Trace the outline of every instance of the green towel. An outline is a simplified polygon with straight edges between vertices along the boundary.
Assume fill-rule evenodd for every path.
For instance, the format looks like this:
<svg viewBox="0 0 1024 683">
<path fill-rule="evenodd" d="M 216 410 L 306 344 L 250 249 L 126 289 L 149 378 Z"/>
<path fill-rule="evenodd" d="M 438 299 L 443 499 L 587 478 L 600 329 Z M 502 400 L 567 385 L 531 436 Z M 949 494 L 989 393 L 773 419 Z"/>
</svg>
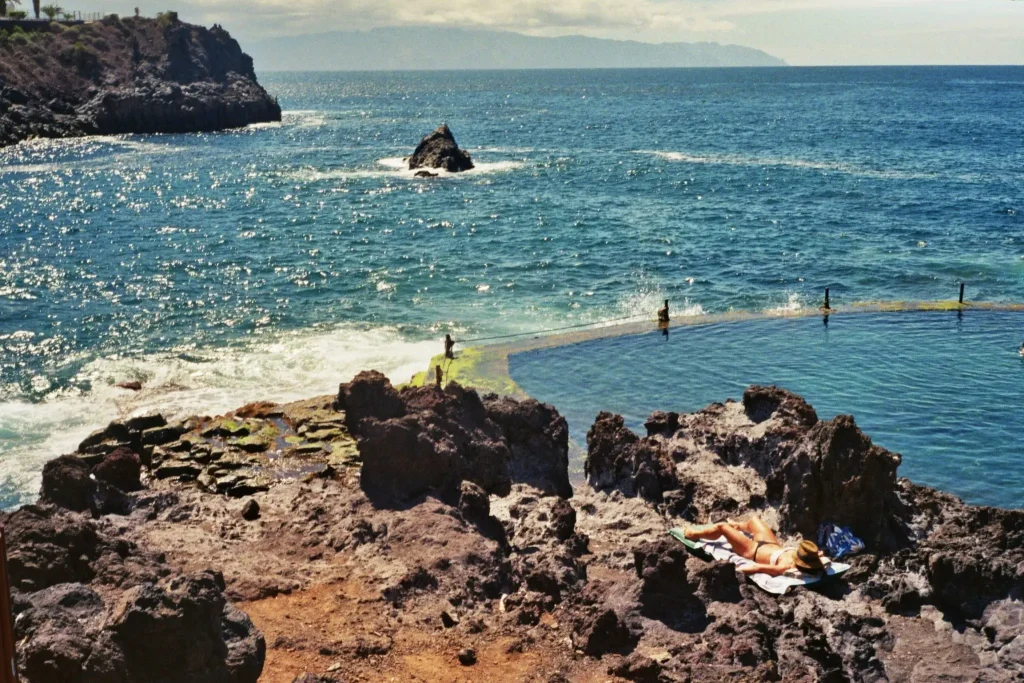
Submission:
<svg viewBox="0 0 1024 683">
<path fill-rule="evenodd" d="M 711 560 L 714 558 L 705 550 L 694 541 L 686 538 L 684 529 L 680 528 L 674 528 L 669 530 L 670 534 L 684 545 L 691 553 L 700 558 L 706 560 Z M 711 525 L 693 526 L 694 529 L 703 529 L 710 528 Z"/>
</svg>

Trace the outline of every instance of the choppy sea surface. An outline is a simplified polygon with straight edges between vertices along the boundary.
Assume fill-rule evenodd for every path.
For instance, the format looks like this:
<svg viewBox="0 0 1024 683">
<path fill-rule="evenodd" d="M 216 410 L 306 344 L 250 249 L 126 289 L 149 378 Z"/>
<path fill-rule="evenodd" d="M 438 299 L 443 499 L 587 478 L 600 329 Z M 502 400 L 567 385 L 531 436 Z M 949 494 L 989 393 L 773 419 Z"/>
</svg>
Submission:
<svg viewBox="0 0 1024 683">
<path fill-rule="evenodd" d="M 835 301 L 951 298 L 962 278 L 972 299 L 1024 302 L 1024 67 L 867 68 L 328 74 L 262 74 L 261 81 L 285 107 L 284 123 L 210 135 L 135 136 L 28 142 L 0 152 L 0 505 L 33 499 L 42 461 L 72 448 L 85 433 L 122 413 L 159 407 L 170 413 L 217 413 L 254 399 L 288 399 L 329 392 L 359 369 L 376 366 L 400 381 L 424 366 L 446 332 L 465 339 L 648 313 L 668 297 L 677 315 L 742 310 L 789 310 L 816 305 L 827 285 Z M 401 157 L 443 120 L 477 161 L 477 169 L 455 177 L 417 179 L 401 168 Z M 138 395 L 113 386 L 129 379 L 146 383 Z M 723 398 L 736 388 L 725 382 L 708 396 Z M 880 390 L 902 396 L 898 377 Z M 902 449 L 908 464 L 917 458 L 913 444 Z"/>
</svg>

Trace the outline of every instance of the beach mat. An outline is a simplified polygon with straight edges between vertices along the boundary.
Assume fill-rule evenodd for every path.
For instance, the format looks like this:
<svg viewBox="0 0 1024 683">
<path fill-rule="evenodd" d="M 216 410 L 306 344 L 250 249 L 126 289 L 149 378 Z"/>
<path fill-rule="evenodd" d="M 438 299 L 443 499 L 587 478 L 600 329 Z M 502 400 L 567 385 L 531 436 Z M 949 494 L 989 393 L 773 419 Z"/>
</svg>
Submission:
<svg viewBox="0 0 1024 683">
<path fill-rule="evenodd" d="M 762 573 L 747 575 L 756 585 L 767 592 L 778 595 L 784 595 L 794 587 L 810 585 L 826 579 L 841 575 L 849 569 L 849 565 L 833 561 L 828 564 L 825 572 L 813 575 L 807 575 L 793 569 L 778 577 Z M 695 540 L 686 539 L 682 528 L 669 529 L 669 534 L 682 543 L 692 554 L 707 561 L 716 560 L 732 562 L 737 568 L 753 563 L 734 552 L 724 536 L 714 540 Z"/>
</svg>

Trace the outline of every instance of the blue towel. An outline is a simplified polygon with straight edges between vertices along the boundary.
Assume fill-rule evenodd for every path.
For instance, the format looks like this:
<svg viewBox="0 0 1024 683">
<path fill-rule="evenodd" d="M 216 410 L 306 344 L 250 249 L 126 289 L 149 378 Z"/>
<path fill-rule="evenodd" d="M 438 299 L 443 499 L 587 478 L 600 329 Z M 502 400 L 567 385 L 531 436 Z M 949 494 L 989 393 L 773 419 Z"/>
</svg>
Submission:
<svg viewBox="0 0 1024 683">
<path fill-rule="evenodd" d="M 864 542 L 853 534 L 849 528 L 839 526 L 830 522 L 826 522 L 821 524 L 818 530 L 817 539 L 818 546 L 831 558 L 836 559 L 848 554 L 853 554 L 864 550 L 865 546 Z"/>
</svg>

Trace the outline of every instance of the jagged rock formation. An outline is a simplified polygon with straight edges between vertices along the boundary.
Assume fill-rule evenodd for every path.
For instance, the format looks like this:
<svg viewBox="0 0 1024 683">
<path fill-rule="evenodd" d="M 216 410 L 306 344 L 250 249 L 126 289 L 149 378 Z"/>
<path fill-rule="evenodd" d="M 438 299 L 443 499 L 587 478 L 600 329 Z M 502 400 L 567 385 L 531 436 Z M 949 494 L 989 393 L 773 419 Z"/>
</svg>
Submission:
<svg viewBox="0 0 1024 683">
<path fill-rule="evenodd" d="M 425 168 L 430 169 L 443 169 L 449 172 L 459 172 L 471 169 L 475 167 L 469 154 L 458 147 L 453 135 L 446 124 L 442 124 L 436 130 L 424 137 L 408 159 L 409 170 Z M 429 177 L 433 175 L 422 171 L 416 176 Z"/>
<path fill-rule="evenodd" d="M 281 119 L 280 107 L 257 82 L 252 60 L 219 25 L 209 29 L 180 22 L 173 12 L 156 19 L 110 17 L 104 21 L 69 27 L 51 23 L 49 29 L 33 33 L 31 40 L 17 34 L 6 39 L 0 49 L 0 146 L 32 137 L 70 137 L 94 134 L 146 133 L 179 133 L 220 130 Z"/>
<path fill-rule="evenodd" d="M 654 413 L 647 422 L 648 437 L 631 434 L 617 415 L 601 414 L 589 433 L 588 485 L 568 488 L 566 423 L 551 406 L 487 395 L 459 386 L 395 389 L 381 374 L 369 372 L 341 386 L 337 395 L 285 405 L 252 404 L 226 416 L 168 423 L 157 415 L 116 422 L 85 440 L 79 451 L 47 466 L 42 504 L 7 515 L 21 667 L 26 681 L 243 680 L 300 681 L 395 679 L 710 681 L 1016 681 L 1024 675 L 1024 512 L 972 507 L 946 494 L 895 477 L 900 457 L 873 444 L 848 416 L 822 422 L 802 398 L 775 387 L 751 387 L 741 403 L 715 404 L 694 414 Z M 696 560 L 665 533 L 672 526 L 757 513 L 787 536 L 806 533 L 825 519 L 851 526 L 869 542 L 842 580 L 780 598 L 763 593 L 725 564 Z M 178 671 L 166 669 L 187 632 L 197 640 Z M 261 486 L 238 484 L 234 470 Z"/>
<path fill-rule="evenodd" d="M 568 428 L 564 420 L 550 407 L 531 400 L 520 402 L 489 395 L 481 399 L 475 391 L 451 382 L 443 391 L 432 387 L 407 387 L 397 392 L 383 375 L 374 371 L 360 373 L 349 383 L 341 385 L 334 406 L 345 411 L 348 428 L 359 437 L 359 451 L 362 458 L 362 487 L 380 502 L 400 503 L 429 492 L 448 500 L 456 500 L 463 480 L 473 482 L 488 494 L 507 495 L 513 482 L 529 484 L 542 491 L 570 497 L 572 492 L 567 473 Z"/>
<path fill-rule="evenodd" d="M 225 600 L 223 576 L 214 571 L 183 572 L 170 566 L 157 554 L 147 552 L 90 520 L 49 505 L 41 507 L 29 506 L 4 517 L 8 539 L 10 576 L 17 618 L 16 629 L 19 642 L 19 666 L 24 680 L 123 683 L 144 680 L 158 682 L 256 682 L 262 670 L 265 656 L 265 640 L 246 615 Z"/>
<path fill-rule="evenodd" d="M 1024 511 L 971 507 L 952 496 L 896 478 L 900 457 L 873 444 L 848 415 L 822 422 L 804 399 L 775 387 L 750 387 L 740 403 L 714 404 L 694 414 L 656 413 L 646 422 L 649 436 L 643 440 L 623 429 L 619 417 L 602 413 L 588 435 L 587 477 L 602 492 L 577 499 L 593 506 L 604 523 L 604 544 L 628 544 L 676 518 L 699 523 L 757 513 L 787 536 L 812 536 L 822 520 L 847 525 L 868 542 L 867 552 L 851 559 L 854 566 L 843 583 L 778 601 L 743 584 L 734 585 L 732 567 L 686 559 L 671 542 L 650 541 L 635 547 L 633 564 L 641 581 L 638 612 L 677 630 L 698 631 L 709 650 L 672 657 L 651 680 L 798 680 L 1011 681 L 1024 677 L 1024 635 L 1018 627 L 1024 615 Z M 645 466 L 669 461 L 677 482 L 654 496 L 636 482 Z M 625 533 L 609 532 L 609 518 L 620 521 Z M 623 676 L 633 670 L 630 661 L 620 665 Z M 953 623 L 963 635 L 948 638 Z"/>
<path fill-rule="evenodd" d="M 584 467 L 590 484 L 596 489 L 618 488 L 624 494 L 658 502 L 671 490 L 673 505 L 687 505 L 698 518 L 713 518 L 743 510 L 776 510 L 781 530 L 813 538 L 820 523 L 828 520 L 846 526 L 878 548 L 897 549 L 908 542 L 903 503 L 898 500 L 896 471 L 901 457 L 872 444 L 849 415 L 823 423 L 803 399 L 779 388 L 753 386 L 744 393 L 742 404 L 716 404 L 691 416 L 657 413 L 647 421 L 648 437 L 641 439 L 627 429 L 621 417 L 601 412 L 587 437 L 589 453 Z M 740 473 L 719 468 L 721 464 L 741 469 Z"/>
</svg>

